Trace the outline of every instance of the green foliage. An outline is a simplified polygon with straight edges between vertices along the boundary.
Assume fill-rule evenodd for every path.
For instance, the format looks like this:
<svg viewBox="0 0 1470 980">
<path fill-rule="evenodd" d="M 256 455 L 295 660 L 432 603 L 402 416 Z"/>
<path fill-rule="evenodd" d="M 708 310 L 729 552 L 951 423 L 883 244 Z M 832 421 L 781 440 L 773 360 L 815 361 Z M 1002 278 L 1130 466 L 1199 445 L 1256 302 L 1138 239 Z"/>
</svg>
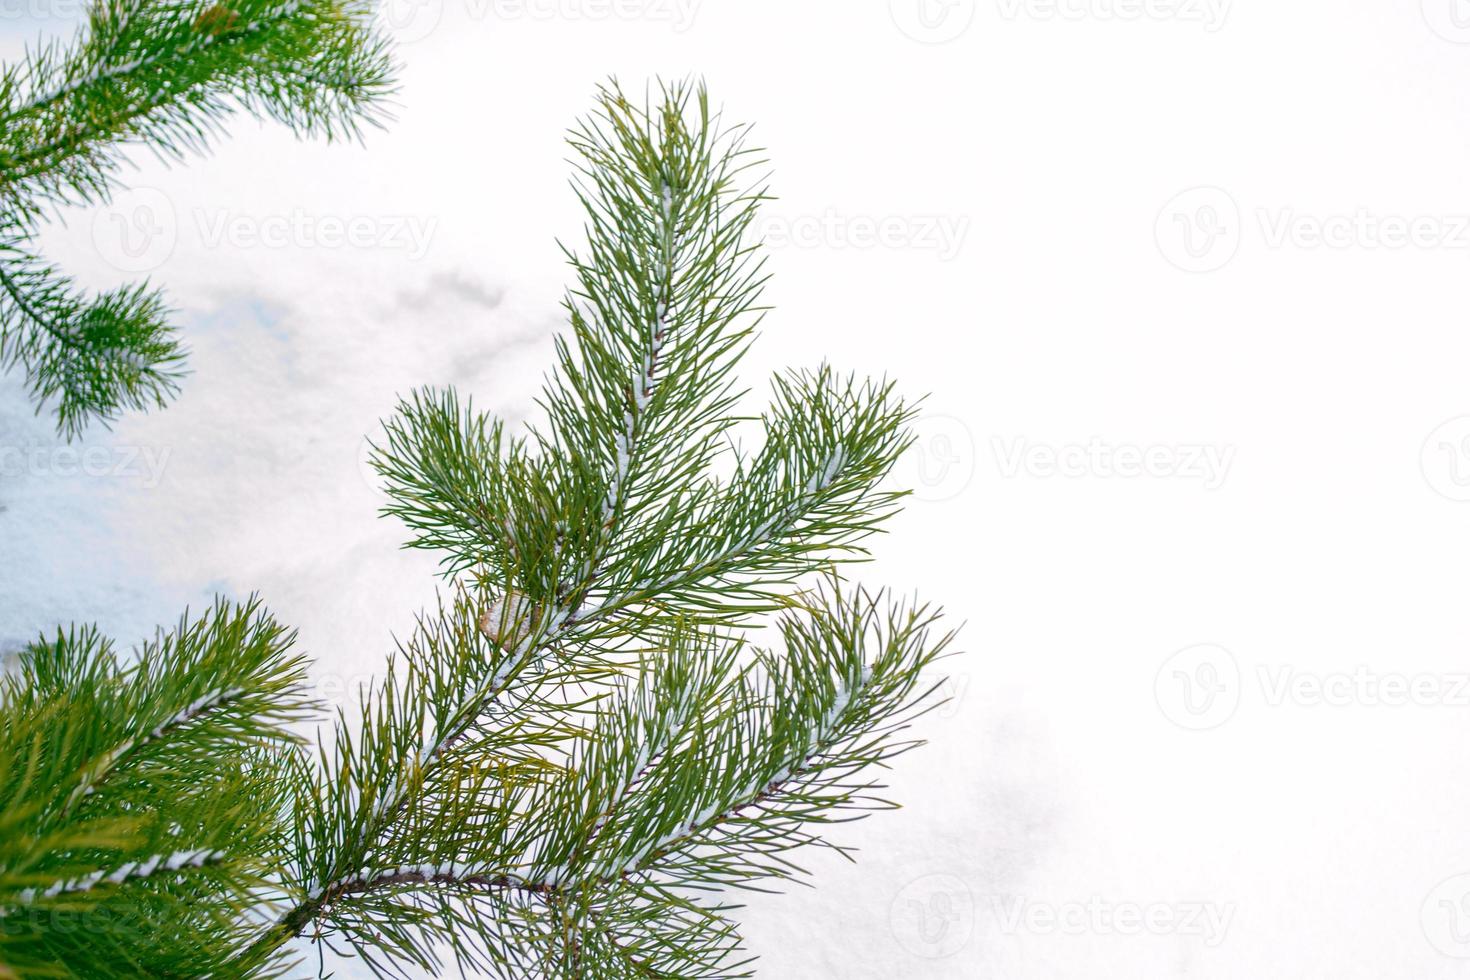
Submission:
<svg viewBox="0 0 1470 980">
<path fill-rule="evenodd" d="M 410 546 L 440 551 L 456 596 L 404 646 L 385 682 L 339 723 L 335 746 L 305 775 L 277 925 L 253 945 L 250 963 L 263 962 L 296 934 L 344 941 L 382 974 L 457 965 L 503 978 L 726 977 L 747 975 L 749 961 L 729 920 L 731 889 L 762 889 L 802 875 L 792 850 L 824 843 L 827 826 L 886 806 L 873 772 L 916 743 L 903 732 L 933 702 L 919 676 L 948 645 L 928 608 L 896 605 L 841 582 L 837 563 L 865 558 L 863 542 L 895 509 L 901 494 L 881 485 L 906 445 L 909 410 L 886 383 L 859 382 L 825 367 L 777 376 L 770 406 L 757 418 L 742 418 L 734 370 L 761 315 L 762 260 L 748 233 L 764 189 L 742 128 L 724 128 L 702 89 L 673 84 L 653 104 L 634 104 L 615 86 L 600 92 L 598 112 L 571 135 L 588 235 L 585 252 L 567 253 L 576 281 L 565 302 L 571 326 L 540 400 L 547 419 L 515 435 L 451 390 L 414 392 L 402 402 L 373 458 L 392 501 L 386 509 L 414 531 Z M 749 632 L 775 614 L 780 645 L 768 650 Z M 738 447 L 742 422 L 759 428 L 753 452 Z"/>
<path fill-rule="evenodd" d="M 275 688 L 253 718 L 220 731 L 207 760 L 237 777 L 225 797 L 248 811 L 226 819 L 186 731 L 148 742 L 182 760 L 163 784 L 144 783 L 106 761 L 172 713 L 118 697 L 96 723 L 82 700 L 66 699 L 47 736 L 8 724 L 7 758 L 23 759 L 28 744 L 79 745 L 38 781 L 52 809 L 100 774 L 98 804 L 135 792 L 146 804 L 164 784 L 198 805 L 196 850 L 231 856 L 143 884 L 182 902 L 192 874 L 238 874 L 176 914 L 196 960 L 172 966 L 177 975 L 259 976 L 290 969 L 292 941 L 306 937 L 353 951 L 381 975 L 455 967 L 506 979 L 747 977 L 753 967 L 730 918 L 738 895 L 804 880 L 797 852 L 811 845 L 851 853 L 826 835 L 834 825 L 894 806 L 882 797 L 881 770 L 917 743 L 908 726 L 935 703 L 926 672 L 950 642 L 929 608 L 868 593 L 841 577 L 902 498 L 884 482 L 907 444 L 911 411 L 887 384 L 849 379 L 826 366 L 776 376 L 767 409 L 746 418 L 734 372 L 761 315 L 762 262 L 748 232 L 764 190 L 742 128 L 724 128 L 702 89 L 679 84 L 638 105 L 614 86 L 601 91 L 596 114 L 573 133 L 588 244 L 569 258 L 576 278 L 566 302 L 571 327 L 540 397 L 546 419 L 515 434 L 451 390 L 412 392 L 386 426 L 373 460 L 413 546 L 442 552 L 448 590 L 317 750 L 260 751 L 292 701 L 295 661 L 243 656 L 250 642 L 214 643 L 235 658 L 238 677 L 195 681 L 173 701 L 188 704 L 204 690 Z M 5 688 L 0 713 L 26 719 L 45 690 L 91 690 L 82 663 L 111 661 L 95 640 L 65 641 L 55 649 L 89 647 L 90 657 L 28 654 L 27 676 Z M 52 845 L 32 831 L 34 861 L 66 861 L 44 879 L 15 879 L 13 890 L 67 880 L 115 866 L 80 845 Z M 0 849 L 0 899 L 19 915 L 37 907 L 35 894 L 2 890 L 16 863 Z M 108 846 L 158 850 L 130 827 Z M 0 946 L 0 963 L 31 967 Z M 202 671 L 176 658 L 179 679 Z M 41 932 L 31 945 L 64 942 Z"/>
<path fill-rule="evenodd" d="M 303 662 L 289 652 L 292 638 L 252 602 L 234 608 L 223 603 L 146 645 L 133 657 L 120 657 L 94 627 L 72 628 L 24 649 L 16 671 L 0 679 L 0 801 L 0 976 L 116 977 L 220 975 L 246 935 L 242 913 L 251 906 L 271 871 L 263 858 L 279 847 L 286 786 L 278 776 L 290 742 L 284 726 L 310 709 L 301 696 Z"/>
<path fill-rule="evenodd" d="M 0 68 L 0 368 L 20 368 L 35 402 L 54 400 L 59 430 L 72 437 L 90 421 L 109 423 L 126 411 L 163 405 L 176 390 L 183 356 L 160 295 L 143 283 L 88 296 L 31 252 L 28 243 L 47 208 L 104 202 L 114 188 L 125 147 L 139 143 L 170 160 L 204 149 L 235 110 L 283 122 L 300 135 L 336 139 L 357 137 L 362 123 L 376 121 L 389 86 L 390 66 L 381 41 L 368 28 L 371 5 L 360 0 L 97 0 L 77 37 L 70 44 L 49 43 L 29 51 L 20 63 Z"/>
</svg>

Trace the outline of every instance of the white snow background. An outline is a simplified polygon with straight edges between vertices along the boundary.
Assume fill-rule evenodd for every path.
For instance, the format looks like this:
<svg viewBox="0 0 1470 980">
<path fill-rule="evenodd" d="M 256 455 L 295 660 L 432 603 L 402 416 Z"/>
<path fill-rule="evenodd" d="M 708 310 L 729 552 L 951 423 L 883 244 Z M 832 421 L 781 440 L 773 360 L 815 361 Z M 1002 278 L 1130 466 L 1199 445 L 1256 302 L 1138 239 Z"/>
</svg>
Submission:
<svg viewBox="0 0 1470 980">
<path fill-rule="evenodd" d="M 637 90 L 652 76 L 703 75 L 731 118 L 752 121 L 773 162 L 771 314 L 743 375 L 758 390 L 774 368 L 830 361 L 931 396 L 905 476 L 919 491 L 862 577 L 941 603 L 964 625 L 947 708 L 921 726 L 932 745 L 900 760 L 890 791 L 906 808 L 833 833 L 863 849 L 857 864 L 810 854 L 813 888 L 753 900 L 741 920 L 765 978 L 1122 978 L 1431 980 L 1465 975 L 1470 941 L 1470 640 L 1470 420 L 1470 18 L 1450 0 L 1235 2 L 1224 0 L 915 0 L 785 3 L 768 0 L 432 0 L 391 6 L 404 70 L 396 121 L 360 146 L 297 143 L 281 128 L 237 120 L 212 155 L 167 168 L 140 151 L 129 194 L 46 232 L 46 254 L 92 287 L 148 275 L 166 288 L 193 354 L 182 398 L 67 447 L 29 410 L 17 375 L 0 378 L 0 640 L 7 649 L 64 620 L 93 620 L 128 645 L 218 594 L 259 594 L 299 635 L 327 694 L 370 675 L 435 591 L 433 556 L 407 551 L 361 466 L 362 439 L 412 386 L 453 384 L 509 419 L 524 416 L 550 360 L 565 273 L 554 239 L 580 240 L 562 137 L 608 74 Z M 5 6 L 4 54 L 41 33 L 67 33 L 74 2 L 22 0 Z"/>
</svg>

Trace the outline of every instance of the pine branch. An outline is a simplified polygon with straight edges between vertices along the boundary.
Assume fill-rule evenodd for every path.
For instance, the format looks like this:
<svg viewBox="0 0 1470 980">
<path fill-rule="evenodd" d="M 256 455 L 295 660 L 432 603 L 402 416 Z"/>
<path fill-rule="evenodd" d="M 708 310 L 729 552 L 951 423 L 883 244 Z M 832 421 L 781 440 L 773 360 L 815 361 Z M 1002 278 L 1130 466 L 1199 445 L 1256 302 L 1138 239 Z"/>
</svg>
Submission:
<svg viewBox="0 0 1470 980">
<path fill-rule="evenodd" d="M 275 848 L 284 806 L 281 755 L 293 741 L 285 728 L 310 708 L 301 695 L 302 661 L 288 652 L 293 639 L 252 602 L 234 608 L 219 602 L 210 612 L 157 637 L 126 663 L 93 627 L 75 627 L 25 649 L 17 673 L 0 679 L 0 801 L 0 951 L 0 962 L 23 976 L 219 975 L 248 931 L 244 915 L 267 882 L 264 857 Z"/>
<path fill-rule="evenodd" d="M 0 369 L 20 368 L 36 404 L 55 400 L 58 429 L 70 439 L 94 420 L 108 426 L 125 412 L 165 405 L 177 390 L 183 354 L 166 323 L 162 298 L 140 283 L 89 297 L 28 252 L 28 244 L 47 208 L 105 202 L 115 188 L 125 149 L 137 143 L 170 160 L 204 150 L 236 111 L 281 121 L 302 137 L 358 138 L 364 123 L 377 125 L 390 87 L 390 66 L 383 44 L 367 27 L 372 5 L 354 0 L 101 0 L 91 9 L 87 25 L 70 44 L 49 43 L 28 51 L 20 62 L 0 69 Z"/>
<path fill-rule="evenodd" d="M 759 318 L 760 261 L 746 235 L 763 191 L 738 182 L 751 167 L 741 130 L 722 130 L 702 90 L 674 85 L 656 105 L 634 106 L 614 85 L 600 92 L 599 112 L 572 136 L 589 239 L 586 257 L 568 253 L 578 284 L 566 302 L 572 330 L 541 398 L 549 421 L 517 437 L 452 391 L 418 391 L 402 402 L 373 458 L 414 546 L 437 550 L 462 590 L 453 607 L 425 620 L 383 686 L 369 695 L 309 780 L 292 881 L 275 924 L 252 946 L 247 962 L 265 962 L 296 934 L 340 936 L 377 971 L 391 976 L 405 963 L 436 971 L 446 951 L 464 968 L 515 977 L 738 976 L 744 964 L 723 904 L 703 905 L 683 893 L 788 878 L 797 871 L 784 852 L 820 840 L 822 826 L 883 804 L 856 774 L 917 744 L 895 738 L 926 700 L 917 677 L 945 647 L 925 609 L 887 612 L 866 594 L 789 595 L 800 578 L 864 556 L 861 543 L 894 511 L 900 494 L 879 488 L 906 444 L 910 412 L 886 384 L 863 383 L 823 369 L 779 377 L 755 455 L 730 454 L 737 398 L 733 370 Z M 724 631 L 781 608 L 784 653 L 758 652 Z M 513 758 L 487 778 L 477 759 Z M 712 475 L 722 459 L 733 463 L 731 476 Z M 568 683 L 590 693 L 568 699 Z"/>
<path fill-rule="evenodd" d="M 924 607 L 892 606 L 859 590 L 845 598 L 838 584 L 830 597 L 819 597 L 805 613 L 782 617 L 783 655 L 763 654 L 755 668 L 743 675 L 729 699 L 737 706 L 725 730 L 711 736 L 707 747 L 690 746 L 688 758 L 669 761 L 670 774 L 718 764 L 722 782 L 684 805 L 685 820 L 677 819 L 680 784 L 647 794 L 645 819 L 663 821 L 659 835 L 617 865 L 621 874 L 656 873 L 661 879 L 699 888 L 714 883 L 743 886 L 765 877 L 787 878 L 800 871 L 780 854 L 806 844 L 830 845 L 805 826 L 843 819 L 841 811 L 862 812 L 891 805 L 869 795 L 882 787 L 873 781 L 849 781 L 921 743 L 897 738 L 915 718 L 939 705 L 920 681 L 921 673 L 949 647 L 953 634 L 931 635 L 937 616 Z"/>
<path fill-rule="evenodd" d="M 70 281 L 23 250 L 27 234 L 17 226 L 0 224 L 0 369 L 21 368 L 34 403 L 54 400 L 58 426 L 66 436 L 78 436 L 89 420 L 108 425 L 126 411 L 162 407 L 177 390 L 184 353 L 167 323 L 162 297 L 142 284 L 127 286 L 85 298 Z"/>
<path fill-rule="evenodd" d="M 89 203 L 107 199 L 126 144 L 141 143 L 163 156 L 175 158 L 204 149 L 227 115 L 239 110 L 285 123 L 301 136 L 336 139 L 360 136 L 361 123 L 378 121 L 380 100 L 389 92 L 389 66 L 382 42 L 370 36 L 365 25 L 371 6 L 351 0 L 163 0 L 144 4 L 135 0 L 103 0 L 92 9 L 88 25 L 69 45 L 50 44 L 28 52 L 23 61 L 0 72 L 0 197 L 8 209 L 31 214 L 39 202 Z"/>
<path fill-rule="evenodd" d="M 778 376 L 769 408 L 757 419 L 741 417 L 734 370 L 760 317 L 761 262 L 747 234 L 763 187 L 740 176 L 755 168 L 738 129 L 722 128 L 702 89 L 675 84 L 638 106 L 613 85 L 600 92 L 598 113 L 573 133 L 588 245 L 569 257 L 577 283 L 566 301 L 571 330 L 541 396 L 546 420 L 516 436 L 452 391 L 416 391 L 403 401 L 373 458 L 414 546 L 441 551 L 453 590 L 389 659 L 385 676 L 342 711 L 316 752 L 239 748 L 279 744 L 283 689 L 261 702 L 247 678 L 225 678 L 200 649 L 256 649 L 248 631 L 217 642 L 185 623 L 138 668 L 148 677 L 182 677 L 104 711 L 35 807 L 0 811 L 5 822 L 91 820 L 92 858 L 49 869 L 50 899 L 151 886 L 160 868 L 177 890 L 195 875 L 237 875 L 191 893 L 216 928 L 184 931 L 202 963 L 226 976 L 276 975 L 289 967 L 287 946 L 300 936 L 344 946 L 382 976 L 457 968 L 509 979 L 748 977 L 751 962 L 729 917 L 735 890 L 763 891 L 803 877 L 794 850 L 814 845 L 851 853 L 825 835 L 837 824 L 891 807 L 873 773 L 919 743 L 907 728 L 935 702 L 922 677 L 951 641 L 926 606 L 896 604 L 844 584 L 838 569 L 866 557 L 865 538 L 881 530 L 903 494 L 885 487 L 912 413 L 886 382 L 863 382 L 823 368 Z M 120 671 L 95 633 L 80 633 L 32 660 L 10 700 L 72 706 L 58 692 L 117 686 Z M 133 805 L 222 759 L 234 759 L 228 798 L 246 811 L 226 825 L 215 794 L 180 785 L 190 833 L 138 838 Z M 34 838 L 27 854 L 80 854 L 64 837 Z M 734 437 L 745 422 L 761 430 L 755 452 L 741 452 Z M 238 670 L 292 670 L 284 661 L 245 657 Z M 23 730 L 14 759 L 39 757 L 41 742 Z M 774 614 L 779 643 L 771 649 L 753 640 Z M 40 902 L 35 890 L 9 898 L 16 909 Z M 0 844 L 0 903 L 6 902 L 5 849 Z"/>
</svg>

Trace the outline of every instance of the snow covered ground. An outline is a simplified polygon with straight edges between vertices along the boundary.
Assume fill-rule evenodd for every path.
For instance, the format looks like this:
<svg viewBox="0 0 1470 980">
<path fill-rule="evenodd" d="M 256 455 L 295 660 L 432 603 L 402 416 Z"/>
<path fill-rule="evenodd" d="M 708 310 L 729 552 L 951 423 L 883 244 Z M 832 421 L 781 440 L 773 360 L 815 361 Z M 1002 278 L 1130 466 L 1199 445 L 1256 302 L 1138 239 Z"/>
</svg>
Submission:
<svg viewBox="0 0 1470 980">
<path fill-rule="evenodd" d="M 213 156 L 168 169 L 140 154 L 132 192 L 47 232 L 47 254 L 93 286 L 148 274 L 167 287 L 194 354 L 179 402 L 66 448 L 28 409 L 17 377 L 0 377 L 0 649 L 75 617 L 131 643 L 215 595 L 260 593 L 315 659 L 326 692 L 369 675 L 435 589 L 431 557 L 405 551 L 361 465 L 362 439 L 412 386 L 453 383 L 505 417 L 523 417 L 550 355 L 564 274 L 554 240 L 579 234 L 560 138 L 602 79 L 702 74 L 734 118 L 753 120 L 776 168 L 768 221 L 775 307 L 744 376 L 827 359 L 931 396 L 906 476 L 920 489 L 867 576 L 941 603 L 966 624 L 946 710 L 923 726 L 933 744 L 894 772 L 892 795 L 907 807 L 839 833 L 864 849 L 857 865 L 814 856 L 814 888 L 752 901 L 744 925 L 766 978 L 1112 978 L 1432 980 L 1463 975 L 1470 952 L 1470 562 L 1470 332 L 1464 315 L 1470 236 L 1470 26 L 1452 0 L 1276 4 L 1202 0 L 885 0 L 794 4 L 763 0 L 425 0 L 388 7 L 404 45 L 398 121 L 360 147 L 296 144 L 282 130 L 241 122 Z M 67 28 L 66 0 L 6 5 L 4 45 Z"/>
</svg>

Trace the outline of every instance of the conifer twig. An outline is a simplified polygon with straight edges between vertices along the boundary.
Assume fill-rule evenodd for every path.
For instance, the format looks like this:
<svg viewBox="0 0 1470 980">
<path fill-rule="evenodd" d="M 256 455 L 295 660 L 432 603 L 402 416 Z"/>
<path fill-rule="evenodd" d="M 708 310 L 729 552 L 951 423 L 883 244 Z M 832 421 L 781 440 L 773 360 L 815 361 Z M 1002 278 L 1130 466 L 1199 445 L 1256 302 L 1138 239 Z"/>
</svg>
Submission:
<svg viewBox="0 0 1470 980">
<path fill-rule="evenodd" d="M 143 145 L 168 161 L 205 149 L 234 111 L 279 120 L 304 137 L 358 138 L 363 124 L 377 125 L 391 87 L 389 59 L 369 23 L 372 5 L 362 0 L 95 0 L 85 26 L 69 44 L 49 43 L 28 50 L 20 62 L 0 67 L 0 370 L 18 369 L 38 406 L 53 402 L 59 431 L 75 437 L 92 421 L 107 425 L 126 412 L 164 406 L 177 391 L 185 355 L 170 324 L 162 295 L 142 282 L 87 296 L 63 274 L 33 255 L 29 245 L 46 210 L 66 205 L 105 203 L 118 185 L 117 174 L 129 145 Z"/>
<path fill-rule="evenodd" d="M 890 807 L 876 773 L 919 743 L 909 726 L 936 703 L 926 673 L 952 642 L 932 609 L 853 586 L 843 576 L 903 497 L 885 481 L 908 440 L 911 411 L 888 381 L 862 382 L 825 366 L 775 377 L 767 409 L 742 416 L 735 370 L 760 318 L 764 267 L 749 231 L 765 187 L 744 128 L 724 126 L 702 87 L 677 82 L 634 102 L 614 84 L 600 90 L 596 112 L 571 134 L 587 243 L 567 253 L 575 281 L 565 302 L 570 325 L 539 399 L 545 418 L 516 436 L 452 390 L 414 392 L 403 399 L 371 458 L 413 546 L 440 552 L 450 587 L 316 748 L 290 747 L 279 729 L 298 669 L 271 628 L 205 633 L 184 623 L 152 660 L 180 679 L 159 702 L 113 694 L 128 678 L 116 668 L 89 682 L 108 703 L 144 705 L 138 721 L 94 732 L 85 718 L 31 707 L 88 677 L 71 651 L 101 643 L 88 634 L 31 657 L 27 681 L 0 691 L 0 716 L 18 715 L 20 736 L 0 738 L 0 774 L 38 807 L 0 808 L 0 831 L 112 816 L 148 756 L 180 754 L 197 775 L 202 738 L 241 771 L 248 840 L 227 829 L 216 793 L 197 789 L 198 827 L 166 845 L 117 840 L 99 859 L 20 874 L 0 843 L 0 915 L 17 915 L 76 891 L 137 907 L 152 887 L 182 921 L 175 943 L 210 968 L 185 975 L 272 977 L 289 969 L 296 939 L 344 945 L 379 976 L 447 967 L 513 980 L 748 977 L 752 963 L 730 918 L 737 891 L 769 891 L 805 877 L 797 853 L 812 846 L 853 853 L 827 836 L 834 826 Z M 30 776 L 26 753 L 50 723 L 77 755 L 40 779 Z M 211 677 L 228 654 L 240 662 L 239 676 Z M 49 856 L 46 835 L 34 832 L 25 852 Z M 754 435 L 754 450 L 739 449 L 742 426 Z M 191 908 L 216 928 L 182 918 Z M 126 837 L 124 826 L 87 825 Z M 200 663 L 187 650 L 218 650 Z"/>
</svg>

